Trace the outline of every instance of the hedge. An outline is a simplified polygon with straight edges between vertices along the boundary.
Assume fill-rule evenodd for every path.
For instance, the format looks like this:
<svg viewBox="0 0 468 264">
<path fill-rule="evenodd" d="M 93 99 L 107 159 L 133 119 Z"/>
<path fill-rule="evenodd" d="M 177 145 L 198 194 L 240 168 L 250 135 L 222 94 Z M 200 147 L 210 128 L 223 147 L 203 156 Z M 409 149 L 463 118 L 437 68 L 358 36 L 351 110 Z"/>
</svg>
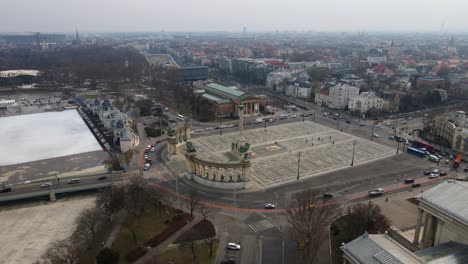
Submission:
<svg viewBox="0 0 468 264">
<path fill-rule="evenodd" d="M 185 226 L 192 218 L 189 214 L 182 214 L 180 218 L 180 219 L 171 222 L 167 228 L 150 239 L 144 243 L 145 248 L 146 247 L 155 247 L 157 246 L 176 232 Z"/>
</svg>

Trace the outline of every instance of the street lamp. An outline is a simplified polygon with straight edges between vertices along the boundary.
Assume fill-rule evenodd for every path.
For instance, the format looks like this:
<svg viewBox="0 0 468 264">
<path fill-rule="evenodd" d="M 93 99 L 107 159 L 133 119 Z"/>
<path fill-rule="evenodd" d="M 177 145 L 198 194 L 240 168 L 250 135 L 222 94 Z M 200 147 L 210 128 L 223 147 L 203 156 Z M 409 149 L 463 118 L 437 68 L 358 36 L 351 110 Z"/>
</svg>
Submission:
<svg viewBox="0 0 468 264">
<path fill-rule="evenodd" d="M 372 126 L 371 137 L 371 141 L 373 141 L 374 134 L 374 130 L 375 124 L 374 122 Z"/>
<path fill-rule="evenodd" d="M 351 166 L 354 166 L 354 159 L 355 151 L 355 147 L 357 143 L 357 142 L 355 139 L 353 142 L 353 146 L 352 157 Z"/>
<path fill-rule="evenodd" d="M 276 198 L 276 202 L 275 206 L 278 207 L 278 202 L 279 194 L 278 196 L 277 192 L 274 192 Z"/>
<path fill-rule="evenodd" d="M 300 160 L 302 153 L 303 152 L 298 152 L 297 155 L 298 159 L 298 163 L 297 176 L 297 180 L 299 180 L 300 174 Z"/>
<path fill-rule="evenodd" d="M 398 155 L 399 153 L 399 149 L 400 141 L 397 141 L 397 150 L 396 154 Z"/>
</svg>

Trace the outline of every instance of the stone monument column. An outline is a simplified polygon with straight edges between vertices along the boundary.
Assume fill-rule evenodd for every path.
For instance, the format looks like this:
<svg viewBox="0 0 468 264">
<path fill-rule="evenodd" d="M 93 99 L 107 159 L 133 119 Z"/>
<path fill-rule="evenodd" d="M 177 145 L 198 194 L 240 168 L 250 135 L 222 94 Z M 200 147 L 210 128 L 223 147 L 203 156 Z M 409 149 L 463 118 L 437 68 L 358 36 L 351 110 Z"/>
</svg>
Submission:
<svg viewBox="0 0 468 264">
<path fill-rule="evenodd" d="M 239 124 L 240 134 L 239 141 L 239 145 L 243 145 L 242 144 L 245 140 L 245 139 L 243 135 L 243 123 L 244 111 L 244 106 L 241 101 L 239 105 Z"/>
</svg>

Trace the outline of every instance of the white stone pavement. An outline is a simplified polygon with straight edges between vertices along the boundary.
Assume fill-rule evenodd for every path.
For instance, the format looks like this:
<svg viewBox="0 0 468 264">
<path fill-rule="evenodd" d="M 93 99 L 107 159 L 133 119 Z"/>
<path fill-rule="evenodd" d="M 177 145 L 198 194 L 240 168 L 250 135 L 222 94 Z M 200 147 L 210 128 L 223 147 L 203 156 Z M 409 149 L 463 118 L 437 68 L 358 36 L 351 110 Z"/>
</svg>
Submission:
<svg viewBox="0 0 468 264">
<path fill-rule="evenodd" d="M 310 121 L 306 121 L 267 127 L 267 132 L 262 128 L 244 130 L 244 136 L 250 144 L 254 155 L 252 159 L 251 178 L 252 182 L 260 188 L 269 188 L 296 180 L 297 176 L 298 160 L 297 154 L 301 151 L 301 159 L 299 169 L 301 179 L 349 167 L 352 161 L 353 145 L 355 141 L 354 165 L 358 165 L 391 156 L 395 154 L 395 150 L 382 145 L 335 130 Z M 229 161 L 231 157 L 226 154 L 230 149 L 232 142 L 236 142 L 239 136 L 239 132 L 226 133 L 193 139 L 192 141 L 197 150 L 197 155 L 203 159 L 215 161 Z"/>
</svg>

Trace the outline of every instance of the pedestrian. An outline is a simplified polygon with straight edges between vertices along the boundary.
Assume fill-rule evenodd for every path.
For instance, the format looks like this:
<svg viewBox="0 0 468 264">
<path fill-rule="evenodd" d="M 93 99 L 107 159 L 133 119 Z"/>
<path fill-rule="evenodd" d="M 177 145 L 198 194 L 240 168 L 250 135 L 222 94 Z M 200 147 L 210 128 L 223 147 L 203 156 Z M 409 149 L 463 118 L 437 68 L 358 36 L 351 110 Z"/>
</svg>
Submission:
<svg viewBox="0 0 468 264">
<path fill-rule="evenodd" d="M 388 202 L 388 197 L 386 197 L 386 202 Z"/>
<path fill-rule="evenodd" d="M 308 139 L 306 139 L 306 145 L 308 143 Z"/>
</svg>

